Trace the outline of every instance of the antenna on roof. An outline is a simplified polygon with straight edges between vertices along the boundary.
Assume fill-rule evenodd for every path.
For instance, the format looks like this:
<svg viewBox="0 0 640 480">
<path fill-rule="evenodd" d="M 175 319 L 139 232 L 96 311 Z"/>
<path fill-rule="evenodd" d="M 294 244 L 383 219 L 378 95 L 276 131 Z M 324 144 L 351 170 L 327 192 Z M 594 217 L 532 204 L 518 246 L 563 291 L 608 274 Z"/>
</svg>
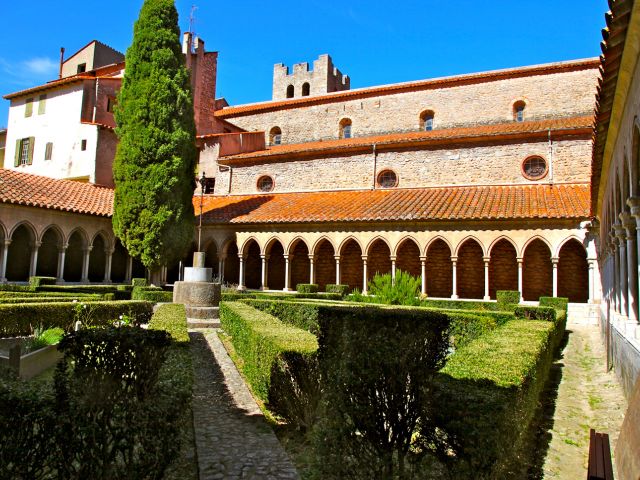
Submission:
<svg viewBox="0 0 640 480">
<path fill-rule="evenodd" d="M 194 28 L 196 20 L 195 13 L 198 8 L 196 5 L 192 5 L 189 20 L 189 31 L 193 36 L 195 33 Z"/>
</svg>

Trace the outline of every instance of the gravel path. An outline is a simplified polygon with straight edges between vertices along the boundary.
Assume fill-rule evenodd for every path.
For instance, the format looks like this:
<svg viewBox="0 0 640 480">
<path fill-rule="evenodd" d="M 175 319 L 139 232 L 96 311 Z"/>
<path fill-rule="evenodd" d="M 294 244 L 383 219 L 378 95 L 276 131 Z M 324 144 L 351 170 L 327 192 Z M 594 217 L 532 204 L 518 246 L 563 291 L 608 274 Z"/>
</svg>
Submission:
<svg viewBox="0 0 640 480">
<path fill-rule="evenodd" d="M 299 479 L 297 472 L 260 410 L 214 330 L 190 332 L 195 376 L 193 410 L 197 453 L 201 480 L 231 479 Z"/>
<path fill-rule="evenodd" d="M 612 451 L 616 443 L 627 406 L 622 390 L 613 371 L 605 372 L 606 364 L 605 349 L 599 333 L 598 326 L 571 324 L 567 326 L 568 341 L 561 358 L 557 360 L 552 368 L 551 376 L 556 382 L 545 392 L 547 405 L 546 431 L 541 432 L 543 439 L 549 445 L 543 468 L 544 479 L 585 479 L 588 462 L 589 429 L 594 427 L 597 431 L 609 433 Z M 555 411 L 552 410 L 555 399 Z"/>
</svg>

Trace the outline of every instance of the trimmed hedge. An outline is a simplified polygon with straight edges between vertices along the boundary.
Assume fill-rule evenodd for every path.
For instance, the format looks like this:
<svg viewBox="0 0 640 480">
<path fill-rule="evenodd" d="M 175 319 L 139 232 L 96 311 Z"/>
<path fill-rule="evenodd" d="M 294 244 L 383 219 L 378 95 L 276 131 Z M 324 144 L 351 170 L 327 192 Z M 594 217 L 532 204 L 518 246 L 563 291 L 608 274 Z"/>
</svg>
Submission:
<svg viewBox="0 0 640 480">
<path fill-rule="evenodd" d="M 514 313 L 517 319 L 518 318 L 529 320 L 543 320 L 553 322 L 555 322 L 557 317 L 557 313 L 555 308 L 549 307 L 521 306 L 517 306 Z"/>
<path fill-rule="evenodd" d="M 307 331 L 287 325 L 270 315 L 245 304 L 236 302 L 222 302 L 220 306 L 220 316 L 222 327 L 230 337 L 236 352 L 243 360 L 242 370 L 254 393 L 276 413 L 302 426 L 310 426 L 319 400 L 319 390 L 316 353 L 318 346 L 317 338 Z"/>
<path fill-rule="evenodd" d="M 325 292 L 328 293 L 335 293 L 340 295 L 343 297 L 349 293 L 350 289 L 349 285 L 339 284 L 327 284 L 325 287 Z"/>
<path fill-rule="evenodd" d="M 496 293 L 497 303 L 500 304 L 512 305 L 516 305 L 520 303 L 521 296 L 519 291 L 502 290 L 498 290 Z"/>
<path fill-rule="evenodd" d="M 134 287 L 146 287 L 150 285 L 146 279 L 147 278 L 132 278 L 132 280 L 131 285 Z"/>
<path fill-rule="evenodd" d="M 169 291 L 165 291 L 158 287 L 141 287 L 137 286 L 132 289 L 131 295 L 131 300 L 138 300 L 149 301 L 155 303 L 171 303 L 173 300 L 173 293 Z"/>
<path fill-rule="evenodd" d="M 7 304 L 30 303 L 50 303 L 69 302 L 75 299 L 79 301 L 96 301 L 105 300 L 103 295 L 89 295 L 85 296 L 48 296 L 42 297 L 38 296 L 18 297 L 0 297 L 0 305 Z"/>
<path fill-rule="evenodd" d="M 539 307 L 551 307 L 557 309 L 555 310 L 567 311 L 568 307 L 569 299 L 564 297 L 540 297 L 539 302 Z"/>
<path fill-rule="evenodd" d="M 66 331 L 72 331 L 75 321 L 80 320 L 85 325 L 110 325 L 121 315 L 127 315 L 135 318 L 138 323 L 146 323 L 151 316 L 152 310 L 152 303 L 139 301 L 101 302 L 67 302 L 56 303 L 31 303 L 0 305 L 0 336 L 14 336 L 29 335 L 35 327 L 41 326 L 45 329 L 56 327 L 62 328 Z"/>
<path fill-rule="evenodd" d="M 57 280 L 55 277 L 31 276 L 33 277 L 29 277 L 29 284 L 32 288 L 36 288 L 45 285 L 55 285 Z"/>
<path fill-rule="evenodd" d="M 564 334 L 565 321 L 515 320 L 481 337 L 458 350 L 449 360 L 438 378 L 435 395 L 441 408 L 436 408 L 437 422 L 449 439 L 449 452 L 440 458 L 452 478 L 494 479 L 499 478 L 522 478 L 526 476 L 518 470 L 527 464 L 522 460 L 532 450 L 528 444 L 528 431 L 555 354 Z"/>
<path fill-rule="evenodd" d="M 297 284 L 296 289 L 297 292 L 303 294 L 314 294 L 318 292 L 318 285 L 316 284 Z"/>
<path fill-rule="evenodd" d="M 31 292 L 34 290 L 29 286 L 21 285 L 5 284 L 0 284 L 0 292 Z"/>
<path fill-rule="evenodd" d="M 502 306 L 495 302 L 473 301 L 451 300 L 442 300 L 426 299 L 421 301 L 421 306 L 441 309 L 456 310 L 492 311 L 502 310 Z"/>
</svg>

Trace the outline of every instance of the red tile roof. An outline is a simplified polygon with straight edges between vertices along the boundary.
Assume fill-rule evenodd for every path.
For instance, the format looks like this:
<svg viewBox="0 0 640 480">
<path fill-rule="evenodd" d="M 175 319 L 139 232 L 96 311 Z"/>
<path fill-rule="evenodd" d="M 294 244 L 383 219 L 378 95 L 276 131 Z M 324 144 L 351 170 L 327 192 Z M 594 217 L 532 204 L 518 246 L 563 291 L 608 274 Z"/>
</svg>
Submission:
<svg viewBox="0 0 640 480">
<path fill-rule="evenodd" d="M 209 224 L 243 224 L 401 221 L 499 220 L 510 219 L 553 219 L 586 218 L 589 214 L 589 184 L 568 184 L 546 185 L 536 184 L 532 185 L 451 187 L 441 188 L 403 189 L 267 194 L 239 196 L 207 196 L 204 201 L 204 223 Z M 194 208 L 199 211 L 199 198 L 194 196 Z"/>
<path fill-rule="evenodd" d="M 586 59 L 500 70 L 433 79 L 343 91 L 322 95 L 289 100 L 264 102 L 225 108 L 215 112 L 216 117 L 225 118 L 247 115 L 251 115 L 268 111 L 301 107 L 316 104 L 322 104 L 353 99 L 423 90 L 445 88 L 507 79 L 597 68 L 599 64 L 599 59 Z"/>
<path fill-rule="evenodd" d="M 0 169 L 0 203 L 7 203 L 80 213 L 108 217 L 112 215 L 113 207 L 113 190 L 109 188 L 75 181 L 55 179 L 6 169 Z"/>
<path fill-rule="evenodd" d="M 441 144 L 446 144 L 468 142 L 481 142 L 508 139 L 512 140 L 524 138 L 547 137 L 550 129 L 554 138 L 561 135 L 591 135 L 593 126 L 593 116 L 577 117 L 524 122 L 512 122 L 508 123 L 426 131 L 395 133 L 372 136 L 272 146 L 265 150 L 228 156 L 220 159 L 218 163 L 236 165 L 247 163 L 248 159 L 259 160 L 265 157 L 288 157 L 319 152 L 351 151 L 370 151 L 373 145 L 378 149 L 408 147 L 423 145 L 433 146 Z"/>
</svg>

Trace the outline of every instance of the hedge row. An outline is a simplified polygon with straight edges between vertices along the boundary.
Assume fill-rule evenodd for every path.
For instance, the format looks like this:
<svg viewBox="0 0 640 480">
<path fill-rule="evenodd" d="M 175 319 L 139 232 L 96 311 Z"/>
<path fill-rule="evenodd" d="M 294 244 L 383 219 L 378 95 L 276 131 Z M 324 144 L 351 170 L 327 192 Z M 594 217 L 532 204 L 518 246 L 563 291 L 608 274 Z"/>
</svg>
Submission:
<svg viewBox="0 0 640 480">
<path fill-rule="evenodd" d="M 165 388 L 175 392 L 178 398 L 182 398 L 182 417 L 179 424 L 180 428 L 176 436 L 181 443 L 182 452 L 165 474 L 164 479 L 174 479 L 198 478 L 197 465 L 192 453 L 194 439 L 192 409 L 192 390 L 194 381 L 192 365 L 192 358 L 189 347 L 189 336 L 187 328 L 187 319 L 184 305 L 178 304 L 161 305 L 150 320 L 148 328 L 156 330 L 166 330 L 172 338 L 172 345 L 169 349 L 167 357 L 159 373 L 159 384 Z"/>
<path fill-rule="evenodd" d="M 556 309 L 556 310 L 560 310 L 566 312 L 568 308 L 569 299 L 564 297 L 540 297 L 539 302 L 539 307 L 552 307 Z"/>
<path fill-rule="evenodd" d="M 104 294 L 102 293 L 81 293 L 65 292 L 63 291 L 59 292 L 27 291 L 0 291 L 0 300 L 7 298 L 28 298 L 63 297 L 72 299 L 75 298 L 102 298 Z"/>
<path fill-rule="evenodd" d="M 0 305 L 0 335 L 5 337 L 27 335 L 31 334 L 34 328 L 41 326 L 45 329 L 59 327 L 71 332 L 76 321 L 80 321 L 85 325 L 105 325 L 112 324 L 121 315 L 132 317 L 139 323 L 146 323 L 152 315 L 152 303 L 140 301 L 120 301 L 118 302 L 94 302 L 76 303 L 72 302 L 56 303 L 31 303 Z"/>
<path fill-rule="evenodd" d="M 220 306 L 220 316 L 222 327 L 232 338 L 233 345 L 237 353 L 243 360 L 242 370 L 254 393 L 276 413 L 301 425 L 309 425 L 315 412 L 319 395 L 316 353 L 318 346 L 316 337 L 307 331 L 287 325 L 270 315 L 245 304 L 236 302 L 223 302 Z"/>
<path fill-rule="evenodd" d="M 522 306 L 517 306 L 514 312 L 515 316 L 520 319 L 535 320 L 544 320 L 552 322 L 555 322 L 557 317 L 557 309 L 550 307 Z"/>
<path fill-rule="evenodd" d="M 497 304 L 516 305 L 520 303 L 521 297 L 520 292 L 516 290 L 517 291 L 505 290 L 498 290 L 496 293 Z"/>
<path fill-rule="evenodd" d="M 459 349 L 448 361 L 437 381 L 436 396 L 438 403 L 447 407 L 436 410 L 437 422 L 452 440 L 449 446 L 453 454 L 442 459 L 453 478 L 473 478 L 484 479 L 507 478 L 523 478 L 518 469 L 523 467 L 523 456 L 531 451 L 527 446 L 527 434 L 537 406 L 538 399 L 548 376 L 554 354 L 564 334 L 564 321 L 514 320 Z"/>
<path fill-rule="evenodd" d="M 65 296 L 46 296 L 42 297 L 35 295 L 26 297 L 22 296 L 18 297 L 0 297 L 0 305 L 7 304 L 30 303 L 50 303 L 69 302 L 75 299 L 75 300 L 87 302 L 88 301 L 98 301 L 105 300 L 104 295 Z"/>
<path fill-rule="evenodd" d="M 136 286 L 132 288 L 131 297 L 132 300 L 140 300 L 147 301 L 155 303 L 171 303 L 173 300 L 173 293 L 170 291 L 165 291 L 158 287 L 146 287 Z"/>
<path fill-rule="evenodd" d="M 421 306 L 434 308 L 445 309 L 465 310 L 486 311 L 490 311 L 501 310 L 501 307 L 495 302 L 473 301 L 453 300 L 448 300 L 444 299 L 440 300 L 426 299 L 421 302 Z"/>
</svg>

